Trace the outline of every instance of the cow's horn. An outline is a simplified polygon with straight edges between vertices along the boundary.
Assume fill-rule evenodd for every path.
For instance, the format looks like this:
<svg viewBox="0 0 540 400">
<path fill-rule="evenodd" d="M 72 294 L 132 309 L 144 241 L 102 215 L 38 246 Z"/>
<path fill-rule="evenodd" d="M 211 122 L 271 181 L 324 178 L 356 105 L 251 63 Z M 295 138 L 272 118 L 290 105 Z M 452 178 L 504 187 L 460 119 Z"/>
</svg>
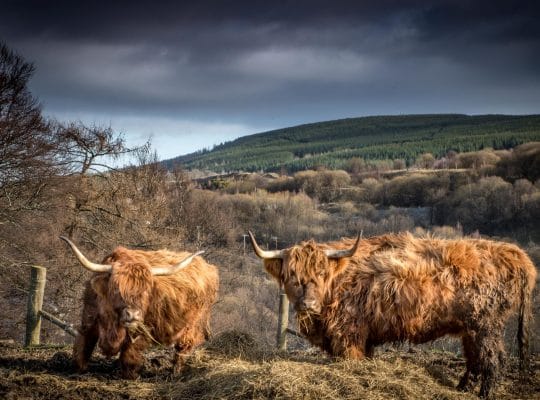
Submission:
<svg viewBox="0 0 540 400">
<path fill-rule="evenodd" d="M 175 265 L 169 266 L 156 267 L 152 267 L 152 275 L 157 276 L 164 276 L 173 274 L 184 268 L 188 266 L 195 257 L 205 252 L 203 251 L 199 251 L 189 256 L 179 263 Z"/>
<path fill-rule="evenodd" d="M 326 250 L 324 251 L 327 257 L 330 258 L 341 258 L 350 257 L 354 255 L 359 245 L 361 238 L 362 234 L 359 234 L 356 241 L 354 245 L 351 249 L 345 250 Z"/>
<path fill-rule="evenodd" d="M 257 256 L 263 259 L 282 259 L 284 256 L 284 250 L 280 250 L 266 251 L 261 249 L 258 245 L 251 231 L 248 231 L 250 238 L 252 246 Z"/>
<path fill-rule="evenodd" d="M 96 264 L 89 261 L 69 239 L 63 236 L 60 236 L 60 239 L 64 240 L 71 248 L 77 258 L 82 265 L 84 267 L 89 270 L 93 272 L 109 272 L 113 269 L 111 265 L 103 264 Z"/>
</svg>

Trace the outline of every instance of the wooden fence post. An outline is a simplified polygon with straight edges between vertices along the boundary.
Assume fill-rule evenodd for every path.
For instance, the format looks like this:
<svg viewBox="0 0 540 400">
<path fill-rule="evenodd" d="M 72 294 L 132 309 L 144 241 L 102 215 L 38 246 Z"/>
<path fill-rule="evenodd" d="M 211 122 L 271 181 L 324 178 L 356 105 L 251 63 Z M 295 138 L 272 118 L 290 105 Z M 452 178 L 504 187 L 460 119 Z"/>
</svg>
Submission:
<svg viewBox="0 0 540 400">
<path fill-rule="evenodd" d="M 289 302 L 285 292 L 281 289 L 280 295 L 278 321 L 277 344 L 277 348 L 282 351 L 286 350 L 287 346 L 287 335 L 289 312 Z"/>
<path fill-rule="evenodd" d="M 31 266 L 31 277 L 28 300 L 27 307 L 26 332 L 25 343 L 25 347 L 39 345 L 40 341 L 41 315 L 40 314 L 43 302 L 46 277 L 46 268 L 38 266 Z"/>
</svg>

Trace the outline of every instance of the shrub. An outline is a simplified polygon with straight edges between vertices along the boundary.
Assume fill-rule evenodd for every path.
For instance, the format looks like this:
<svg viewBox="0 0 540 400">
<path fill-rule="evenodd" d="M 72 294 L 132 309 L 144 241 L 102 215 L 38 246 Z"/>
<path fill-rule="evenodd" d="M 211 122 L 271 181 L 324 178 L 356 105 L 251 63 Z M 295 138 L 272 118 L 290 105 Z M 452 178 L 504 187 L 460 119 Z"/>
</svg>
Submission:
<svg viewBox="0 0 540 400">
<path fill-rule="evenodd" d="M 324 170 L 322 171 L 305 171 L 299 172 L 294 175 L 294 179 L 298 187 L 302 189 L 305 193 L 311 197 L 316 198 L 323 203 L 335 201 L 342 195 L 342 188 L 349 185 L 351 180 L 347 172 L 340 170 L 332 171 Z"/>
<path fill-rule="evenodd" d="M 478 182 L 465 185 L 458 188 L 450 197 L 447 201 L 443 202 L 440 206 L 449 210 L 449 222 L 453 224 L 461 223 L 467 232 L 477 229 L 487 232 L 506 226 L 510 222 L 513 217 L 513 186 L 499 177 L 487 177 L 479 180 Z"/>
</svg>

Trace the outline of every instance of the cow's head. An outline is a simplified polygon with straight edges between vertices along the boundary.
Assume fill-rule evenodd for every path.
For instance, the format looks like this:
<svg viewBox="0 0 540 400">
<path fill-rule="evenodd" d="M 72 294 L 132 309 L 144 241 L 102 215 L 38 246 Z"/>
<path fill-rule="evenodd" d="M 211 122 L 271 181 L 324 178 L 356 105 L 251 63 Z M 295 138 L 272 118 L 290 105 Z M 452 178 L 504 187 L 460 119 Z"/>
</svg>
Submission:
<svg viewBox="0 0 540 400">
<path fill-rule="evenodd" d="M 186 258 L 175 265 L 154 266 L 149 264 L 148 258 L 138 252 L 119 247 L 110 255 L 104 259 L 103 264 L 97 264 L 89 261 L 69 239 L 62 237 L 69 245 L 82 266 L 96 274 L 91 280 L 91 286 L 97 296 L 98 304 L 99 343 L 104 353 L 112 355 L 118 352 L 128 333 L 132 333 L 132 340 L 134 335 L 144 331 L 145 316 L 151 300 L 151 295 L 154 285 L 154 276 L 162 276 L 171 275 L 188 266 L 195 257 L 203 252 L 198 252 Z"/>
<path fill-rule="evenodd" d="M 315 315 L 320 314 L 327 293 L 332 281 L 348 264 L 346 258 L 350 257 L 356 252 L 360 239 L 360 235 L 351 249 L 330 249 L 311 240 L 283 250 L 265 251 L 259 247 L 252 233 L 249 232 L 252 245 L 256 254 L 263 259 L 266 270 L 282 285 L 297 314 L 308 314 Z"/>
</svg>

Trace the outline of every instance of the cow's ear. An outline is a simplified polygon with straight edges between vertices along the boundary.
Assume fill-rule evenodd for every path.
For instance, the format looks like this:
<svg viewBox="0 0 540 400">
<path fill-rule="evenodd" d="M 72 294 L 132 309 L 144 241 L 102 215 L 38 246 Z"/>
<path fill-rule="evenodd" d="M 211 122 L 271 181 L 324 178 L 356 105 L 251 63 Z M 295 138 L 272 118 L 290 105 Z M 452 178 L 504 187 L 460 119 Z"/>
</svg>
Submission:
<svg viewBox="0 0 540 400">
<path fill-rule="evenodd" d="M 334 274 L 334 276 L 339 274 L 343 272 L 346 269 L 350 262 L 350 258 L 338 258 L 340 259 L 335 259 L 335 261 L 331 263 L 332 268 L 331 268 Z"/>
<path fill-rule="evenodd" d="M 269 259 L 268 260 L 264 260 L 264 264 L 265 268 L 269 274 L 271 274 L 277 281 L 281 282 L 281 275 L 283 259 Z"/>
<path fill-rule="evenodd" d="M 99 274 L 95 276 L 90 280 L 90 286 L 99 297 L 106 297 L 106 294 L 108 289 L 108 285 L 109 275 L 107 274 Z"/>
</svg>

